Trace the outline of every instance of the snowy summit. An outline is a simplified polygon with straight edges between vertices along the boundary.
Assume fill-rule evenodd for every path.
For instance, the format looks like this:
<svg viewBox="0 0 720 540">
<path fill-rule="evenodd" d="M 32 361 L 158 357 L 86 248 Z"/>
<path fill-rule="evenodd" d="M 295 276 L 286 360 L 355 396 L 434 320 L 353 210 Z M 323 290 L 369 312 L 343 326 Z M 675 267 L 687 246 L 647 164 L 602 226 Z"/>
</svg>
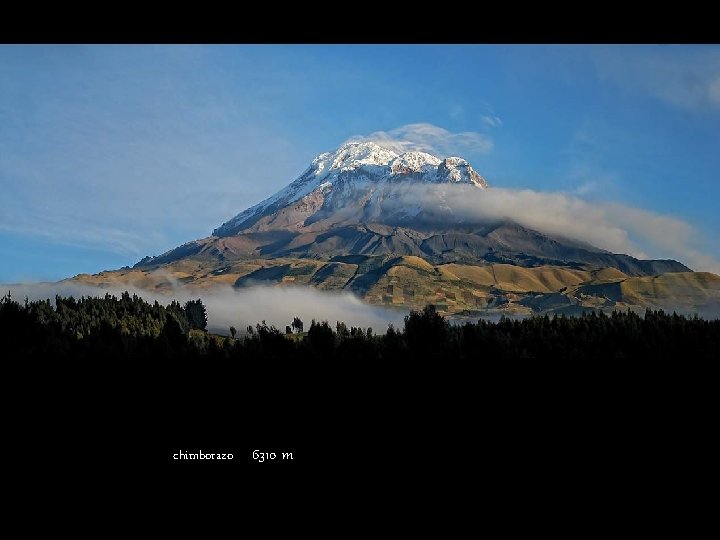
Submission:
<svg viewBox="0 0 720 540">
<path fill-rule="evenodd" d="M 320 154 L 312 162 L 310 166 L 300 177 L 271 197 L 235 216 L 212 233 L 217 236 L 226 236 L 251 226 L 264 216 L 299 203 L 316 211 L 322 209 L 328 211 L 361 204 L 371 205 L 387 186 L 404 182 L 440 184 L 468 184 L 484 190 L 488 185 L 486 181 L 465 159 L 458 157 L 439 158 L 424 152 L 412 151 L 399 154 L 374 142 L 348 142 L 334 152 Z"/>
</svg>

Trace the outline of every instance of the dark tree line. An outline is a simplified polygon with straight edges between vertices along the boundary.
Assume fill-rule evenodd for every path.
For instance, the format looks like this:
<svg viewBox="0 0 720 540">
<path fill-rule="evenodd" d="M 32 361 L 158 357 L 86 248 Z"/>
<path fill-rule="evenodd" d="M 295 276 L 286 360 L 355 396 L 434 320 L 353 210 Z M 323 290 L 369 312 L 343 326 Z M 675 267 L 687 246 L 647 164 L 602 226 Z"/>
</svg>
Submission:
<svg viewBox="0 0 720 540">
<path fill-rule="evenodd" d="M 119 299 L 109 294 L 102 298 L 56 298 L 54 307 L 49 300 L 19 303 L 7 295 L 0 302 L 0 338 L 2 349 L 15 356 L 49 355 L 60 358 L 106 357 L 199 358 L 264 360 L 283 359 L 312 359 L 349 361 L 375 359 L 434 359 L 571 358 L 575 359 L 667 357 L 682 360 L 720 357 L 720 321 L 647 310 L 644 317 L 632 312 L 615 312 L 610 315 L 591 313 L 579 317 L 545 316 L 516 320 L 503 318 L 497 323 L 483 321 L 453 326 L 431 307 L 406 315 L 403 330 L 390 326 L 384 334 L 375 335 L 372 330 L 346 326 L 338 321 L 334 329 L 326 322 L 312 322 L 306 334 L 301 320 L 297 316 L 283 332 L 264 321 L 237 338 L 235 328 L 227 338 L 207 333 L 207 311 L 199 299 L 182 305 L 175 301 L 164 307 L 156 301 L 152 304 L 126 292 Z"/>
<path fill-rule="evenodd" d="M 99 355 L 119 358 L 131 356 L 171 357 L 190 353 L 189 338 L 193 332 L 203 334 L 207 326 L 207 316 L 206 309 L 201 300 L 191 300 L 182 305 L 175 300 L 165 307 L 156 301 L 152 305 L 136 295 L 125 292 L 119 298 L 107 294 L 103 297 L 83 297 L 79 299 L 56 296 L 54 304 L 49 300 L 27 301 L 22 306 L 8 294 L 0 300 L 0 340 L 2 348 L 13 354 L 21 356 L 46 355 L 54 357 L 95 357 Z"/>
</svg>

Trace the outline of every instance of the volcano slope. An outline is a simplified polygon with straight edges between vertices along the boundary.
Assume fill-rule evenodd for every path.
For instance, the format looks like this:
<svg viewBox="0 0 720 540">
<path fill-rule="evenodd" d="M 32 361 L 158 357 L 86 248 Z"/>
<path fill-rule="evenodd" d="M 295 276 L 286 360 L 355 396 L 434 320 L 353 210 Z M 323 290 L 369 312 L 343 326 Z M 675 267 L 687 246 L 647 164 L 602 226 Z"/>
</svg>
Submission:
<svg viewBox="0 0 720 540">
<path fill-rule="evenodd" d="M 459 318 L 506 314 L 520 316 L 542 313 L 579 313 L 586 310 L 598 310 L 659 308 L 709 316 L 720 314 L 720 275 L 694 271 L 675 260 L 641 260 L 625 254 L 611 253 L 567 236 L 552 235 L 520 225 L 512 220 L 477 216 L 470 217 L 453 206 L 458 194 L 476 197 L 491 188 L 464 158 L 440 158 L 421 152 L 396 153 L 371 142 L 345 144 L 333 153 L 320 154 L 300 177 L 276 194 L 223 223 L 209 237 L 189 242 L 156 257 L 146 257 L 131 268 L 76 276 L 70 281 L 101 287 L 130 286 L 154 292 L 170 292 L 179 287 L 195 294 L 220 286 L 242 288 L 258 285 L 279 286 L 308 286 L 323 290 L 352 292 L 369 303 L 407 310 L 434 304 L 441 313 Z"/>
</svg>

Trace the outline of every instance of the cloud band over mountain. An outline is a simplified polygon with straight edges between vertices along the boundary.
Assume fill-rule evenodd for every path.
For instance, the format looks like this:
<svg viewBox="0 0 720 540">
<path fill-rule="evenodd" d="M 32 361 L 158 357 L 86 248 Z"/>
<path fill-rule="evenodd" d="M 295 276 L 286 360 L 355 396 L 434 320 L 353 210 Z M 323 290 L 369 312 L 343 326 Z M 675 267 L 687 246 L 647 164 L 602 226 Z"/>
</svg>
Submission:
<svg viewBox="0 0 720 540">
<path fill-rule="evenodd" d="M 397 190 L 396 204 L 403 207 L 430 204 L 439 198 L 452 209 L 456 217 L 464 221 L 486 221 L 502 219 L 510 219 L 524 226 L 547 233 L 580 240 L 615 253 L 624 253 L 641 258 L 655 257 L 662 258 L 672 258 L 686 262 L 692 269 L 720 273 L 720 263 L 702 252 L 702 240 L 697 230 L 684 220 L 615 202 L 590 201 L 565 193 L 542 192 L 526 189 L 508 189 L 493 187 L 480 191 L 471 187 L 459 185 L 436 186 L 432 185 L 418 185 L 408 189 Z"/>
<path fill-rule="evenodd" d="M 377 131 L 365 136 L 353 136 L 347 142 L 374 142 L 399 154 L 411 151 L 423 151 L 440 157 L 459 156 L 466 152 L 489 153 L 493 148 L 493 140 L 485 134 L 473 131 L 458 132 L 454 133 L 444 128 L 428 123 L 415 123 L 406 125 L 387 131 Z M 499 126 L 501 121 L 496 117 L 492 117 L 493 127 Z"/>
</svg>

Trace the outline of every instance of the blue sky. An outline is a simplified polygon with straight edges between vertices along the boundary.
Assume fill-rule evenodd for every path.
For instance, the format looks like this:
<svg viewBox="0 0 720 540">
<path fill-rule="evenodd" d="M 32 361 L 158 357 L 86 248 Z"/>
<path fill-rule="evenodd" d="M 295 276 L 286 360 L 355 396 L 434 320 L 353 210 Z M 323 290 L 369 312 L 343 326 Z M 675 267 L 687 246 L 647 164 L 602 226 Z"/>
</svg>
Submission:
<svg viewBox="0 0 720 540">
<path fill-rule="evenodd" d="M 192 239 L 204 237 L 228 218 L 277 191 L 298 176 L 318 153 L 334 149 L 347 139 L 367 136 L 419 140 L 441 153 L 463 155 L 494 187 L 539 192 L 538 202 L 563 200 L 566 208 L 602 208 L 602 219 L 620 222 L 637 255 L 678 258 L 696 269 L 719 271 L 720 249 L 720 46 L 0 46 L 0 282 L 51 280 L 133 264 L 146 255 L 155 255 Z"/>
</svg>

